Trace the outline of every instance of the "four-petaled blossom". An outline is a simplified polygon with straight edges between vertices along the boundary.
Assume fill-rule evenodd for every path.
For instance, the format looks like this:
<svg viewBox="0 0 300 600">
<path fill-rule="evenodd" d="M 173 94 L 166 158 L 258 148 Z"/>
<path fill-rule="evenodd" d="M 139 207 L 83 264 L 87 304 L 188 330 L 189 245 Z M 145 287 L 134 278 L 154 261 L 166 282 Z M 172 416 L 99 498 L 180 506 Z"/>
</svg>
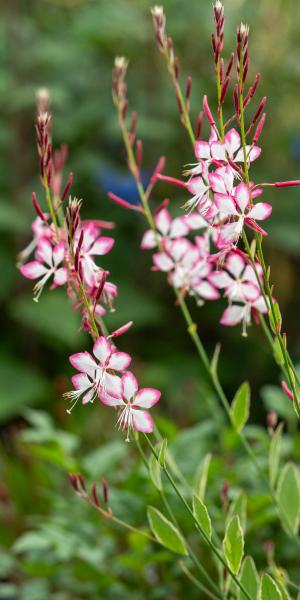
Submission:
<svg viewBox="0 0 300 600">
<path fill-rule="evenodd" d="M 155 248 L 162 240 L 178 238 L 187 235 L 189 232 L 189 225 L 186 217 L 182 216 L 176 218 L 172 220 L 172 218 L 168 210 L 163 208 L 154 216 L 154 221 L 157 231 L 156 233 L 153 229 L 146 231 L 142 239 L 141 246 L 142 249 L 148 249 Z"/>
<path fill-rule="evenodd" d="M 84 279 L 89 286 L 94 286 L 100 268 L 95 264 L 93 257 L 97 255 L 101 256 L 107 254 L 112 248 L 114 244 L 114 238 L 99 235 L 99 228 L 94 225 L 94 223 L 89 223 L 82 228 L 83 234 L 83 239 L 80 251 L 80 262 Z M 78 238 L 73 246 L 76 253 L 79 240 Z"/>
<path fill-rule="evenodd" d="M 70 412 L 77 402 L 81 396 L 83 404 L 94 401 L 97 396 L 102 399 L 108 396 L 118 398 L 121 394 L 121 381 L 116 372 L 122 372 L 126 370 L 130 364 L 131 360 L 131 356 L 127 353 L 117 351 L 108 341 L 103 335 L 96 340 L 93 349 L 93 353 L 98 362 L 86 351 L 71 355 L 69 359 L 73 367 L 79 371 L 79 374 L 73 376 L 72 380 L 75 390 L 64 394 L 74 402 L 69 411 Z"/>
<path fill-rule="evenodd" d="M 152 433 L 154 426 L 153 419 L 145 409 L 149 409 L 159 401 L 161 394 L 159 390 L 152 388 L 143 388 L 138 391 L 138 383 L 133 373 L 128 371 L 122 375 L 121 382 L 121 392 L 120 397 L 116 398 L 108 395 L 104 396 L 100 395 L 100 400 L 106 405 L 119 408 L 117 424 L 122 430 L 126 430 L 127 434 L 126 441 L 129 441 L 129 434 L 131 429 L 146 433 Z"/>
<path fill-rule="evenodd" d="M 268 218 L 273 210 L 271 204 L 260 202 L 253 205 L 251 202 L 251 194 L 247 185 L 242 182 L 234 189 L 234 197 L 223 193 L 216 193 L 214 197 L 216 205 L 222 218 L 229 219 L 229 222 L 221 227 L 217 242 L 217 246 L 221 248 L 225 246 L 236 244 L 243 230 L 244 224 L 248 225 L 252 229 L 265 234 L 265 232 L 256 224 L 256 220 L 264 220 Z"/>
<path fill-rule="evenodd" d="M 39 279 L 39 280 L 34 287 L 34 298 L 37 302 L 46 282 L 53 276 L 52 288 L 65 284 L 67 280 L 67 269 L 62 264 L 65 258 L 65 245 L 62 241 L 54 246 L 45 238 L 41 238 L 38 243 L 37 248 L 37 260 L 25 264 L 20 267 L 21 274 L 30 279 Z"/>
</svg>

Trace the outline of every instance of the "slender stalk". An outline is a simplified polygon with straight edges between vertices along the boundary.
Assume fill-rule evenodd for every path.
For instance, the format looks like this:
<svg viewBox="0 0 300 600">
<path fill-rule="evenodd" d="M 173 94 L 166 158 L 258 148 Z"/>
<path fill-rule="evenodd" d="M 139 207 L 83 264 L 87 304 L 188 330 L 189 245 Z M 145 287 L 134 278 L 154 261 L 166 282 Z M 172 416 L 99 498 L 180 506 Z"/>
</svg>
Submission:
<svg viewBox="0 0 300 600">
<path fill-rule="evenodd" d="M 206 544 L 228 572 L 236 584 L 246 597 L 248 600 L 252 600 L 251 597 L 245 588 L 231 568 L 227 563 L 220 551 L 210 539 L 202 528 L 199 524 L 194 514 L 192 509 L 178 487 L 175 481 L 169 471 L 165 464 L 162 468 L 165 474 L 179 499 L 192 519 L 196 527 L 199 531 Z M 152 453 L 158 461 L 159 458 L 158 455 L 149 438 L 145 433 L 144 437 Z"/>
<path fill-rule="evenodd" d="M 299 540 L 292 531 L 281 509 L 275 492 L 259 463 L 250 445 L 241 431 L 238 431 L 232 419 L 230 409 L 230 404 L 224 392 L 217 375 L 212 369 L 209 358 L 207 354 L 197 331 L 197 326 L 192 317 L 186 302 L 182 295 L 176 287 L 172 286 L 175 295 L 177 299 L 177 303 L 180 308 L 187 325 L 187 330 L 197 350 L 199 356 L 204 366 L 212 386 L 222 405 L 230 423 L 245 451 L 261 477 L 273 500 L 282 519 L 286 523 L 286 527 L 292 537 L 300 544 Z M 129 167 L 135 179 L 141 202 L 144 209 L 145 216 L 151 229 L 156 233 L 156 228 L 147 197 L 144 189 L 139 177 L 139 173 L 127 130 L 118 102 L 114 100 L 118 111 L 120 127 L 126 149 Z"/>
<path fill-rule="evenodd" d="M 297 396 L 297 392 L 295 384 L 296 377 L 294 373 L 283 338 L 277 326 L 278 322 L 276 315 L 273 296 L 269 280 L 268 269 L 267 269 L 263 253 L 261 235 L 255 232 L 255 237 L 257 245 L 257 256 L 263 272 L 264 286 L 264 298 L 270 308 L 272 318 L 274 325 L 273 329 L 275 337 L 278 341 L 282 354 L 286 373 L 293 395 L 293 403 L 296 414 L 300 419 L 300 409 Z M 241 139 L 242 143 L 244 162 L 244 171 L 246 184 L 250 189 L 250 179 L 247 153 L 246 140 L 243 98 L 242 79 L 242 69 L 240 69 L 239 84 L 239 102 L 240 124 Z M 246 244 L 247 253 L 252 263 L 255 262 L 251 255 L 250 249 L 248 244 Z M 255 270 L 257 280 L 260 281 L 260 279 L 256 269 Z M 243 237 L 245 243 L 245 234 Z"/>
<path fill-rule="evenodd" d="M 222 600 L 222 596 L 220 595 L 220 591 L 209 576 L 204 568 L 201 564 L 184 535 L 172 510 L 165 494 L 163 490 L 159 490 L 159 493 L 173 524 L 177 527 L 185 541 L 186 546 L 188 550 L 190 557 L 199 571 L 201 575 L 211 587 L 216 592 L 217 596 L 214 594 L 200 582 L 198 582 L 203 590 L 208 596 L 214 600 L 217 598 Z M 140 443 L 137 435 L 134 435 L 134 440 L 143 462 L 147 469 L 149 471 L 149 466 L 147 457 Z"/>
<path fill-rule="evenodd" d="M 166 47 L 163 52 L 164 57 L 166 62 L 167 68 L 171 76 L 176 95 L 181 113 L 182 117 L 182 121 L 187 131 L 193 145 L 195 141 L 195 137 L 192 125 L 190 119 L 189 115 L 181 88 L 181 87 L 178 81 L 178 78 L 175 72 L 174 63 L 170 60 L 169 53 Z"/>
<path fill-rule="evenodd" d="M 59 230 L 55 211 L 53 205 L 50 188 L 49 186 L 48 179 L 46 175 L 44 175 L 43 180 L 43 185 L 45 190 L 46 200 L 49 211 L 54 227 L 57 240 L 59 240 Z"/>
</svg>

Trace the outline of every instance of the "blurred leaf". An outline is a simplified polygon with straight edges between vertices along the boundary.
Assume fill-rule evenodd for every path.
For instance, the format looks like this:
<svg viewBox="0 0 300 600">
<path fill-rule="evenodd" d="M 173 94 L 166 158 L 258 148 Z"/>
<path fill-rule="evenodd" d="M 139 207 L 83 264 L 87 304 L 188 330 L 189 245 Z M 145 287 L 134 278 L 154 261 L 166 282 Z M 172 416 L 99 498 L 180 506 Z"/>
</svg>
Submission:
<svg viewBox="0 0 300 600">
<path fill-rule="evenodd" d="M 295 465 L 291 463 L 285 464 L 285 466 L 280 476 L 278 483 L 277 491 L 279 504 L 291 529 L 295 534 L 298 532 L 300 515 L 300 481 L 299 474 Z M 285 523 L 283 520 L 282 524 L 285 528 Z"/>
<path fill-rule="evenodd" d="M 196 485 L 197 491 L 198 489 L 197 495 L 200 499 L 200 500 L 204 501 L 207 482 L 209 469 L 212 457 L 212 453 L 207 453 L 202 462 L 199 469 L 201 475 L 197 474 L 198 483 Z"/>
<path fill-rule="evenodd" d="M 284 425 L 283 423 L 280 423 L 273 434 L 271 439 L 268 458 L 269 460 L 269 478 L 271 486 L 274 486 L 277 476 L 280 459 L 281 446 L 282 436 L 282 432 Z"/>
<path fill-rule="evenodd" d="M 90 477 L 94 479 L 107 475 L 119 462 L 124 457 L 125 451 L 124 442 L 118 441 L 112 441 L 85 456 L 82 462 L 83 467 Z"/>
<path fill-rule="evenodd" d="M 149 524 L 152 531 L 158 542 L 170 550 L 176 553 L 184 555 L 189 555 L 186 547 L 185 542 L 181 535 L 175 526 L 159 511 L 156 508 L 149 506 L 147 511 Z"/>
<path fill-rule="evenodd" d="M 211 539 L 212 532 L 212 528 L 211 521 L 207 508 L 203 502 L 198 497 L 194 496 L 193 501 L 193 511 L 196 518 L 200 526 L 204 531 L 209 539 Z"/>
<path fill-rule="evenodd" d="M 229 522 L 226 528 L 225 536 L 223 542 L 223 547 L 224 555 L 229 566 L 234 573 L 237 574 L 239 570 L 243 556 L 244 546 L 244 542 L 243 533 L 238 516 L 235 514 Z"/>
<path fill-rule="evenodd" d="M 24 296 L 17 298 L 11 302 L 10 311 L 15 320 L 19 322 L 40 334 L 45 336 L 57 346 L 62 344 L 68 348 L 79 347 L 83 342 L 83 334 L 79 332 L 80 324 L 80 318 L 78 314 L 71 310 L 70 302 L 63 290 L 56 290 L 50 291 L 45 291 L 42 295 L 38 303 L 33 302 L 32 297 Z"/>
<path fill-rule="evenodd" d="M 263 574 L 262 576 L 260 590 L 260 600 L 282 600 L 282 596 L 279 589 L 277 585 L 271 577 L 267 574 Z"/>
<path fill-rule="evenodd" d="M 239 579 L 242 584 L 253 600 L 257 600 L 258 591 L 259 587 L 259 578 L 255 564 L 253 558 L 250 556 L 246 556 L 243 562 Z M 238 593 L 238 600 L 247 600 L 246 596 L 239 588 Z"/>
<path fill-rule="evenodd" d="M 0 392 L 0 421 L 4 421 L 17 415 L 21 414 L 25 407 L 36 404 L 44 399 L 46 394 L 49 390 L 47 382 L 39 372 L 29 365 L 28 366 L 8 356 L 1 355 L 0 360 L 0 379 L 1 383 Z"/>
<path fill-rule="evenodd" d="M 159 463 L 154 454 L 151 454 L 149 461 L 149 471 L 151 479 L 155 487 L 160 491 L 162 490 L 161 472 L 161 468 Z M 157 450 L 157 445 L 156 448 Z"/>
<path fill-rule="evenodd" d="M 232 403 L 230 409 L 231 418 L 235 428 L 236 428 L 239 433 L 243 428 L 249 417 L 250 399 L 250 387 L 248 382 L 244 382 L 240 386 L 235 395 Z"/>
</svg>

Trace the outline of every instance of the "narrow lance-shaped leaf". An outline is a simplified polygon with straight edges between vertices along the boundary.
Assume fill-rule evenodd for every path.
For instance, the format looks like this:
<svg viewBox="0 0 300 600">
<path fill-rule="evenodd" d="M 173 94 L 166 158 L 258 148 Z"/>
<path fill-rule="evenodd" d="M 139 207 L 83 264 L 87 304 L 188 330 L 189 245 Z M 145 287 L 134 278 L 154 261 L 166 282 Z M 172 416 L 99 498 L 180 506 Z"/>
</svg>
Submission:
<svg viewBox="0 0 300 600">
<path fill-rule="evenodd" d="M 234 397 L 233 401 L 231 405 L 230 411 L 232 422 L 236 430 L 240 432 L 243 428 L 249 417 L 250 401 L 250 387 L 248 382 L 244 382 L 239 388 L 236 393 Z"/>
<path fill-rule="evenodd" d="M 178 554 L 184 555 L 188 555 L 188 551 L 186 547 L 185 542 L 183 538 L 178 530 L 162 513 L 155 508 L 150 506 L 147 511 L 149 524 L 152 532 L 159 543 L 170 550 Z"/>
<path fill-rule="evenodd" d="M 164 438 L 161 443 L 161 445 L 158 454 L 158 460 L 161 466 L 164 467 L 166 462 L 167 443 L 167 438 Z"/>
<path fill-rule="evenodd" d="M 237 515 L 239 518 L 241 526 L 244 532 L 246 530 L 247 512 L 247 498 L 245 492 L 240 492 L 236 499 L 231 503 L 229 508 L 227 517 L 226 522 L 229 522 L 233 515 Z"/>
<path fill-rule="evenodd" d="M 257 600 L 257 598 L 259 587 L 259 578 L 255 564 L 253 558 L 249 556 L 246 556 L 242 564 L 240 576 L 239 580 L 243 585 L 246 590 L 253 600 Z M 239 588 L 238 595 L 238 600 L 246 600 L 246 596 Z"/>
<path fill-rule="evenodd" d="M 278 500 L 281 510 L 286 518 L 282 520 L 284 528 L 288 524 L 290 528 L 295 534 L 298 532 L 300 515 L 300 487 L 299 474 L 295 465 L 291 463 L 287 463 L 284 468 L 279 479 L 277 488 Z"/>
<path fill-rule="evenodd" d="M 239 570 L 243 556 L 244 546 L 244 542 L 243 533 L 238 516 L 234 515 L 228 524 L 226 528 L 225 536 L 223 542 L 223 547 L 224 555 L 229 566 L 234 573 L 237 574 Z"/>
<path fill-rule="evenodd" d="M 271 577 L 267 574 L 263 574 L 262 576 L 260 590 L 259 600 L 282 600 L 282 596 L 280 591 L 277 585 Z"/>
<path fill-rule="evenodd" d="M 154 455 L 155 454 L 151 454 L 148 465 L 149 467 L 149 473 L 152 481 L 154 485 L 158 491 L 162 491 L 161 470 L 160 464 L 159 463 Z"/>
<path fill-rule="evenodd" d="M 200 526 L 205 533 L 210 540 L 212 533 L 212 529 L 211 520 L 208 511 L 205 505 L 196 495 L 193 499 L 193 511 L 196 518 Z"/>
<path fill-rule="evenodd" d="M 208 475 L 210 464 L 212 458 L 212 454 L 208 453 L 204 458 L 201 464 L 200 469 L 200 474 L 198 486 L 198 492 L 197 496 L 203 501 L 204 500 L 207 482 Z"/>
<path fill-rule="evenodd" d="M 272 487 L 275 484 L 278 472 L 279 463 L 280 459 L 281 443 L 282 437 L 283 423 L 280 423 L 278 426 L 271 439 L 268 458 L 269 466 L 269 480 Z"/>
</svg>

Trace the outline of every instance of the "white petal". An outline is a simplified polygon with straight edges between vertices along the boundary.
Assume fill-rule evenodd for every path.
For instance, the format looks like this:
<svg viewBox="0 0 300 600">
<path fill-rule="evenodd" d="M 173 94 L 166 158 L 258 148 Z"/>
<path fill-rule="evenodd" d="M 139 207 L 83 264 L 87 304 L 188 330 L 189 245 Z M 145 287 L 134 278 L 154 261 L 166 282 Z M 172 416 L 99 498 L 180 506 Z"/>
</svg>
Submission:
<svg viewBox="0 0 300 600">
<path fill-rule="evenodd" d="M 122 376 L 122 394 L 125 399 L 129 402 L 136 394 L 138 390 L 138 385 L 137 380 L 133 374 L 134 373 L 128 372 Z"/>
<path fill-rule="evenodd" d="M 155 217 L 155 225 L 162 235 L 166 235 L 169 231 L 172 219 L 168 211 L 164 208 L 162 208 Z"/>
<path fill-rule="evenodd" d="M 152 417 L 145 411 L 141 410 L 136 410 L 132 409 L 132 411 L 133 427 L 138 431 L 146 433 L 152 433 L 153 429 L 154 429 L 154 425 Z"/>
<path fill-rule="evenodd" d="M 134 406 L 137 406 L 143 408 L 150 408 L 154 405 L 159 401 L 161 396 L 161 392 L 159 390 L 152 388 L 143 388 L 137 393 L 136 398 L 134 402 Z"/>
<path fill-rule="evenodd" d="M 96 341 L 93 348 L 93 352 L 96 357 L 99 361 L 101 365 L 105 365 L 107 362 L 110 356 L 111 356 L 112 350 L 111 346 L 107 339 L 103 336 L 100 336 Z"/>
</svg>

